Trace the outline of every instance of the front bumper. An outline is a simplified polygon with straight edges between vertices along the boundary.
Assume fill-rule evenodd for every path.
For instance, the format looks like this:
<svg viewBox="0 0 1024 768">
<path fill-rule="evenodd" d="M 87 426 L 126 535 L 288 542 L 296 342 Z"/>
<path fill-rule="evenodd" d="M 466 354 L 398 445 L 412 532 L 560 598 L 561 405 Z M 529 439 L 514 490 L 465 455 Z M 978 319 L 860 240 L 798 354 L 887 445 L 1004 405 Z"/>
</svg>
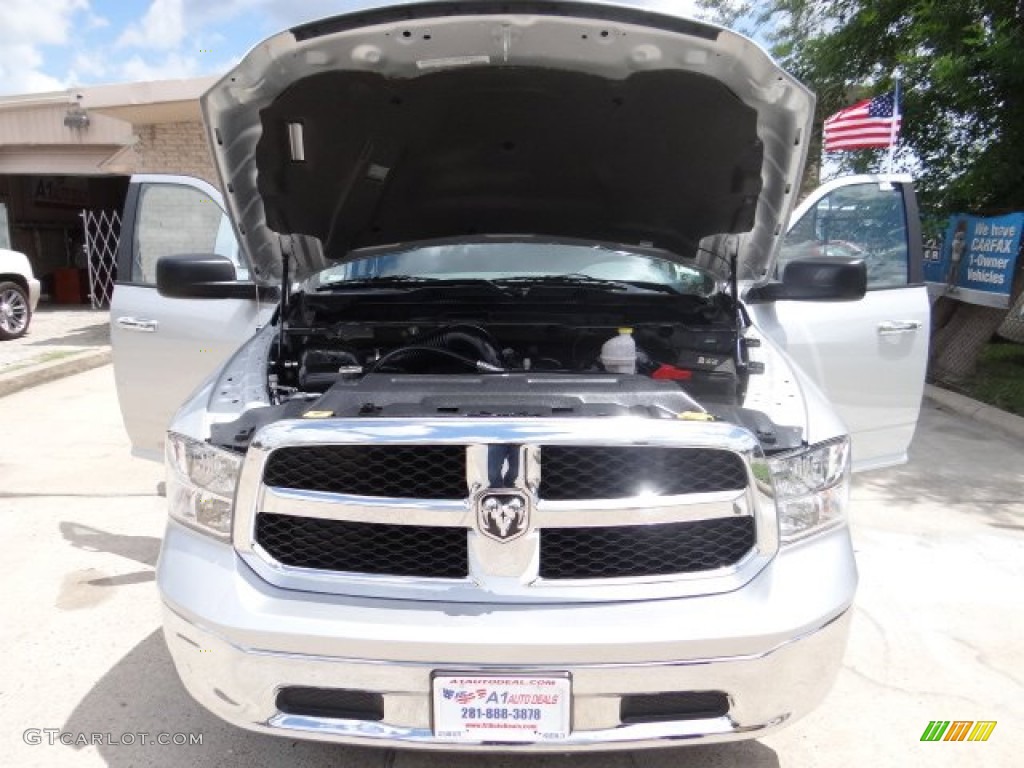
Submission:
<svg viewBox="0 0 1024 768">
<path fill-rule="evenodd" d="M 32 278 L 27 278 L 28 294 L 28 299 L 30 311 L 34 313 L 40 299 L 41 287 L 39 280 Z"/>
<path fill-rule="evenodd" d="M 829 690 L 841 664 L 857 577 L 847 529 L 840 529 L 783 550 L 764 571 L 738 591 L 704 597 L 582 605 L 483 605 L 356 598 L 282 590 L 261 581 L 228 546 L 171 522 L 168 529 L 158 570 L 158 583 L 165 605 L 165 636 L 181 678 L 192 696 L 221 718 L 245 728 L 288 736 L 369 745 L 433 748 L 563 752 L 581 749 L 616 749 L 753 738 L 794 720 L 814 707 Z M 566 742 L 529 744 L 455 744 L 435 739 L 431 729 L 430 674 L 439 671 L 570 673 L 573 693 L 572 733 Z M 279 689 L 289 686 L 349 689 L 383 694 L 383 721 L 349 720 L 281 713 L 275 705 Z M 623 695 L 718 690 L 727 693 L 730 711 L 722 717 L 625 724 L 619 718 Z"/>
</svg>

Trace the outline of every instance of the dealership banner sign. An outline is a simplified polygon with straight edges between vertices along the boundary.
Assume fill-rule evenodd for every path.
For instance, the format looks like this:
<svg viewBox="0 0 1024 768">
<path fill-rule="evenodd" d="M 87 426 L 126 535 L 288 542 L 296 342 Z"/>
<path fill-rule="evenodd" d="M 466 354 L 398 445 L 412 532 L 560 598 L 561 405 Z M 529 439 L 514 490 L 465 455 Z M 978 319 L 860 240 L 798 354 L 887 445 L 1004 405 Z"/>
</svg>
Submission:
<svg viewBox="0 0 1024 768">
<path fill-rule="evenodd" d="M 924 278 L 932 290 L 965 302 L 1000 308 L 1008 308 L 1024 223 L 1024 212 L 995 217 L 983 217 L 955 215 L 950 218 L 941 247 L 925 249 Z"/>
</svg>

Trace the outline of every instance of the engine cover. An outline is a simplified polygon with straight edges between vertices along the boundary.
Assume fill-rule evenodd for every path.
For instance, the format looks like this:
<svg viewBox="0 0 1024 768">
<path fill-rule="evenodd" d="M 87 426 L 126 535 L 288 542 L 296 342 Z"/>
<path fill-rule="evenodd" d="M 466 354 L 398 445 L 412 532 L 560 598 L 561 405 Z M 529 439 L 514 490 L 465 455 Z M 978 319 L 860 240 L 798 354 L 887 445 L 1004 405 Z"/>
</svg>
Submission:
<svg viewBox="0 0 1024 768">
<path fill-rule="evenodd" d="M 309 405 L 310 409 L 340 417 L 362 416 L 412 418 L 453 416 L 466 417 L 590 417 L 634 414 L 650 417 L 672 417 L 683 411 L 705 411 L 702 407 L 674 382 L 654 380 L 640 375 L 589 374 L 585 375 L 516 373 L 475 376 L 445 376 L 370 374 L 358 379 L 338 381 L 321 397 Z"/>
</svg>

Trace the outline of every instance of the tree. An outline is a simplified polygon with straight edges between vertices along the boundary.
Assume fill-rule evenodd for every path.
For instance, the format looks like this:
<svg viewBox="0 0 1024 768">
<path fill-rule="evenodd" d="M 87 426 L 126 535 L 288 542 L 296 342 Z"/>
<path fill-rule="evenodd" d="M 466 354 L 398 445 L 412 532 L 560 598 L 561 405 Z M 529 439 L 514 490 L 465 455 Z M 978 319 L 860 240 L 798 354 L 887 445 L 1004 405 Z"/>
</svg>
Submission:
<svg viewBox="0 0 1024 768">
<path fill-rule="evenodd" d="M 712 18 L 767 41 L 779 62 L 818 93 L 816 133 L 810 152 L 819 150 L 823 118 L 860 98 L 889 91 L 896 72 L 901 73 L 903 123 L 899 161 L 914 173 L 927 229 L 937 234 L 938 223 L 954 212 L 998 213 L 1024 209 L 1024 0 L 765 0 L 699 0 Z M 980 349 L 1000 325 L 1006 311 L 968 305 L 942 298 L 935 309 L 931 375 L 954 383 L 973 372 Z M 836 154 L 844 171 L 878 170 L 882 150 Z"/>
</svg>

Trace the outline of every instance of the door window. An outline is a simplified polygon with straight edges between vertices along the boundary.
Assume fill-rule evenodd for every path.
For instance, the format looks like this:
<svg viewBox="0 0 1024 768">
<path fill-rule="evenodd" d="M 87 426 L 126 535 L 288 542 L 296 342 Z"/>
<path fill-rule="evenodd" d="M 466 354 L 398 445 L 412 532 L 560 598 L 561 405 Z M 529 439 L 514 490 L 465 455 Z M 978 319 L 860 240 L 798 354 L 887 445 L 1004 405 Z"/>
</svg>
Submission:
<svg viewBox="0 0 1024 768">
<path fill-rule="evenodd" d="M 780 251 L 778 264 L 780 272 L 789 261 L 811 257 L 864 259 L 867 268 L 869 289 L 902 287 L 909 284 L 909 260 L 906 217 L 902 191 L 898 185 L 883 183 L 862 183 L 838 188 L 827 194 L 815 205 L 806 211 L 785 236 Z"/>
<path fill-rule="evenodd" d="M 218 203 L 198 189 L 185 185 L 161 183 L 142 185 L 138 206 L 131 280 L 135 283 L 156 284 L 156 263 L 163 256 L 192 253 L 201 254 L 217 254 L 228 258 L 235 264 L 238 280 L 248 279 L 248 272 L 240 261 L 238 245 L 227 216 Z"/>
</svg>

